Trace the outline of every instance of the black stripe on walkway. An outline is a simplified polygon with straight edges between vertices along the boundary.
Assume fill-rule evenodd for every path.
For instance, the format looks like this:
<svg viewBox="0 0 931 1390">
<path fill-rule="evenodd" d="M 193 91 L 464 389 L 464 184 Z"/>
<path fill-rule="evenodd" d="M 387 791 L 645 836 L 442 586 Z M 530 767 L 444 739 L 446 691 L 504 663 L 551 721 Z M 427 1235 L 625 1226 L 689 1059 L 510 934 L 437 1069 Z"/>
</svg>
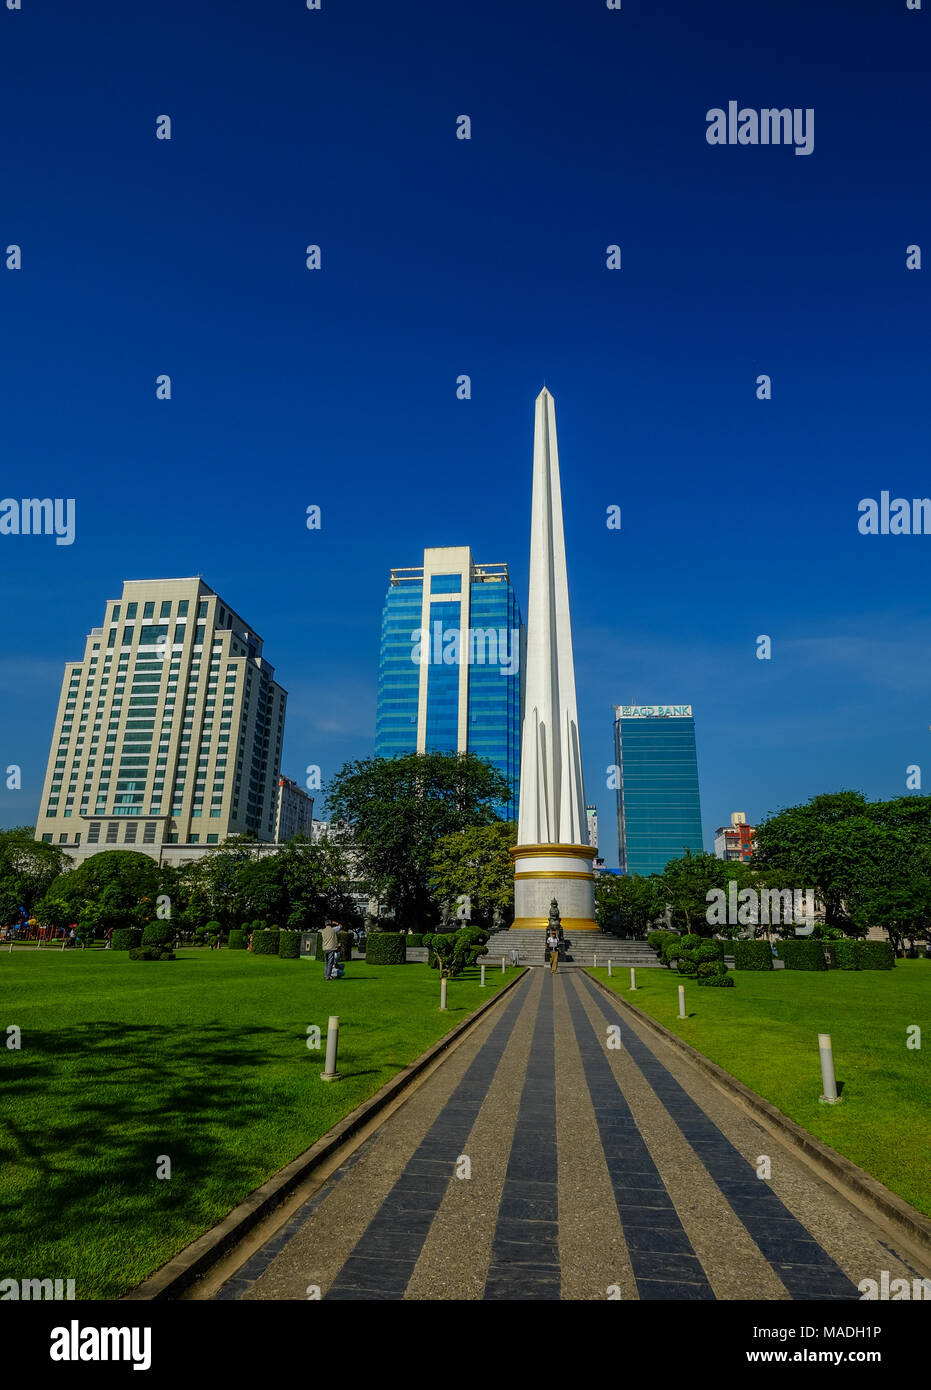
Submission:
<svg viewBox="0 0 931 1390">
<path fill-rule="evenodd" d="M 641 1300 L 714 1300 L 715 1296 L 616 1077 L 606 1057 L 604 1046 L 584 1009 L 578 993 L 566 986 L 566 997 L 634 1276 Z"/>
<path fill-rule="evenodd" d="M 344 1301 L 401 1300 L 454 1172 L 455 1165 L 472 1128 L 518 1018 L 526 1002 L 527 984 L 518 983 L 498 1020 L 459 1083 L 357 1243 L 323 1299 Z"/>
<path fill-rule="evenodd" d="M 758 1178 L 754 1166 L 746 1160 L 627 1024 L 621 1012 L 587 976 L 583 975 L 586 989 L 605 1018 L 620 1025 L 622 1043 L 766 1259 L 795 1301 L 860 1299 L 859 1290 L 764 1181 Z"/>
<path fill-rule="evenodd" d="M 559 1301 L 561 1289 L 558 1243 L 556 1098 L 554 1027 L 554 977 L 545 972 L 497 1220 L 484 1300 L 531 1301 Z"/>
</svg>

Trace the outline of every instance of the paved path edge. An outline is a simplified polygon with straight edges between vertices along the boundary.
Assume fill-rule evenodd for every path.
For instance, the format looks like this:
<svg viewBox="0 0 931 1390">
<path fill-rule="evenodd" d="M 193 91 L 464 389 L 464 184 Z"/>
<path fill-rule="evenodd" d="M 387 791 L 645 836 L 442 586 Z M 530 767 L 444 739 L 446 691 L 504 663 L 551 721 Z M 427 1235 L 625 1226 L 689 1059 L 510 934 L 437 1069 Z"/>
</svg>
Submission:
<svg viewBox="0 0 931 1390">
<path fill-rule="evenodd" d="M 785 1115 L 776 1107 L 635 1005 L 622 997 L 586 969 L 585 974 L 618 1005 L 633 1014 L 645 1027 L 682 1052 L 697 1066 L 764 1120 L 767 1126 L 813 1161 L 815 1166 L 830 1174 L 834 1184 L 846 1195 L 867 1203 L 912 1240 L 925 1257 L 931 1257 L 931 1221 L 874 1177 Z"/>
<path fill-rule="evenodd" d="M 516 987 L 529 968 L 525 967 L 520 973 L 377 1091 L 306 1150 L 251 1193 L 222 1220 L 122 1297 L 120 1301 L 147 1301 L 172 1299 L 202 1276 L 315 1169 L 390 1102 L 396 1099 L 418 1075 Z"/>
</svg>

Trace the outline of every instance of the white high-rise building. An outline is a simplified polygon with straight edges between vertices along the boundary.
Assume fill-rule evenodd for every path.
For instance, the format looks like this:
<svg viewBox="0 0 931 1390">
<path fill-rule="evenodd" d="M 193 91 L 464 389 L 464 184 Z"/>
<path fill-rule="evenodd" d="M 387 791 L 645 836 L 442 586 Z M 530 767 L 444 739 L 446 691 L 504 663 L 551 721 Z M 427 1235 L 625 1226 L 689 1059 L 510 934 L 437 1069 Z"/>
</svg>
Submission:
<svg viewBox="0 0 931 1390">
<path fill-rule="evenodd" d="M 522 731 L 518 840 L 512 855 L 515 865 L 515 928 L 545 927 L 552 899 L 556 898 L 564 926 L 571 930 L 595 930 L 592 861 L 596 852 L 589 844 L 578 725 L 554 399 L 544 386 L 535 404 L 532 511 L 524 714 Z"/>
<path fill-rule="evenodd" d="M 231 834 L 244 834 L 256 841 L 274 842 L 286 693 L 273 679 L 274 671 L 262 655 L 262 640 L 201 578 L 125 581 L 120 598 L 107 601 L 102 625 L 88 633 L 82 658 L 66 664 L 35 838 L 75 848 L 77 860 L 101 849 L 141 849 L 158 858 L 163 845 L 202 846 L 221 843 Z"/>
</svg>

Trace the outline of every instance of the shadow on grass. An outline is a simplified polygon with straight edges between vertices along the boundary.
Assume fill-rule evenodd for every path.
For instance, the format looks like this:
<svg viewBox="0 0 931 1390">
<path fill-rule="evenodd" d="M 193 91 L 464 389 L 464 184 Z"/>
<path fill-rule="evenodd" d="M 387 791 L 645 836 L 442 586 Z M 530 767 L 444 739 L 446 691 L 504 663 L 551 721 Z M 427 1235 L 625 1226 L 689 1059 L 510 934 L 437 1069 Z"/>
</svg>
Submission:
<svg viewBox="0 0 931 1390">
<path fill-rule="evenodd" d="M 274 1054 L 255 1045 L 234 1028 L 218 1024 L 171 1028 L 127 1023 L 98 1022 L 45 1033 L 32 1031 L 29 1052 L 4 1077 L 4 1123 L 0 1138 L 0 1167 L 8 1172 L 15 1166 L 33 1178 L 24 1189 L 18 1182 L 0 1202 L 0 1228 L 5 1236 L 74 1231 L 71 1220 L 83 1222 L 91 1215 L 107 1218 L 115 1198 L 127 1242 L 131 1242 L 134 1213 L 150 1213 L 154 1201 L 167 1217 L 174 1208 L 189 1210 L 198 1175 L 226 1188 L 240 1184 L 251 1163 L 244 1153 L 217 1143 L 217 1131 L 227 1115 L 237 1128 L 263 1124 L 269 1117 L 269 1095 L 243 1085 L 243 1070 L 275 1062 Z M 156 1178 L 156 1162 L 160 1154 L 169 1154 L 174 1175 L 185 1175 L 181 1183 Z M 37 1097 L 43 1097 L 41 1133 L 30 1129 L 23 1119 Z M 250 1028 L 251 1033 L 281 1037 L 279 1028 Z M 60 1096 L 58 1106 L 48 1105 L 49 1096 Z"/>
</svg>

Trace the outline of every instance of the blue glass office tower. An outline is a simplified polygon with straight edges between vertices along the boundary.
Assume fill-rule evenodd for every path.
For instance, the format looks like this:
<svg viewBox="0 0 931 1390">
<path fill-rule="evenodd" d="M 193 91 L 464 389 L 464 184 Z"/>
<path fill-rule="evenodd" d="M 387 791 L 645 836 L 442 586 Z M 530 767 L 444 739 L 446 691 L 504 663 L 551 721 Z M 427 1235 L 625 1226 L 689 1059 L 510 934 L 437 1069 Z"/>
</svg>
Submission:
<svg viewBox="0 0 931 1390">
<path fill-rule="evenodd" d="M 517 819 L 524 658 L 524 627 L 506 564 L 476 565 L 467 546 L 425 549 L 423 567 L 392 570 L 383 612 L 376 726 L 376 755 L 388 757 L 414 751 L 467 751 L 487 760 L 506 777 L 511 788 L 511 800 L 498 808 L 499 814 Z"/>
<path fill-rule="evenodd" d="M 615 706 L 615 762 L 616 766 L 619 862 L 620 872 L 644 875 L 662 872 L 668 860 L 681 857 L 687 849 L 699 854 L 703 849 L 694 719 L 691 705 Z"/>
</svg>

